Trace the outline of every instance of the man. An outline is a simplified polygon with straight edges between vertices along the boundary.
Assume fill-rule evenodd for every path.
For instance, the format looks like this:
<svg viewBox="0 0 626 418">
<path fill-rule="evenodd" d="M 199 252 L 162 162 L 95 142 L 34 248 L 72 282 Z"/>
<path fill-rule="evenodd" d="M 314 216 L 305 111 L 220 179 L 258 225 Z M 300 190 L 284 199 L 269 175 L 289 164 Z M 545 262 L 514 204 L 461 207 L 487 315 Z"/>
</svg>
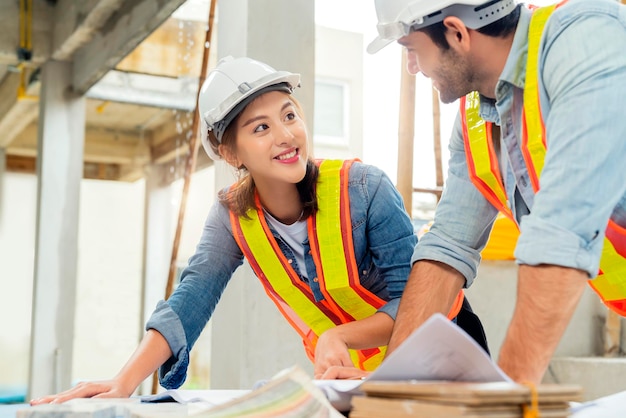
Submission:
<svg viewBox="0 0 626 418">
<path fill-rule="evenodd" d="M 514 314 L 499 355 L 499 365 L 513 380 L 539 383 L 583 293 L 588 281 L 610 308 L 626 316 L 626 120 L 624 116 L 626 91 L 626 7 L 612 0 L 574 0 L 535 12 L 510 0 L 375 0 L 379 37 L 367 47 L 371 54 L 395 40 L 406 49 L 409 72 L 429 76 L 446 104 L 462 97 L 461 108 L 450 143 L 450 162 L 446 185 L 431 229 L 416 246 L 410 278 L 403 295 L 388 351 L 392 352 L 415 329 L 435 312 L 447 312 L 459 289 L 472 285 L 480 260 L 480 250 L 484 247 L 498 210 L 517 221 L 521 232 L 514 255 L 519 265 L 517 300 Z"/>
</svg>

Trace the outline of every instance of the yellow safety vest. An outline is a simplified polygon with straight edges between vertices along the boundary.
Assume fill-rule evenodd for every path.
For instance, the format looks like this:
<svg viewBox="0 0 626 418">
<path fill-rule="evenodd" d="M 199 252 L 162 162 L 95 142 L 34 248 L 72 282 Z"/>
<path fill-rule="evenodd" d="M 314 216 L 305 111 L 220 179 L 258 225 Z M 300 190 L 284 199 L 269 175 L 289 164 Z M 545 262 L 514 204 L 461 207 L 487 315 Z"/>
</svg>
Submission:
<svg viewBox="0 0 626 418">
<path fill-rule="evenodd" d="M 325 299 L 317 303 L 309 286 L 302 281 L 280 249 L 270 230 L 262 209 L 250 209 L 247 214 L 250 219 L 231 214 L 231 223 L 236 240 L 267 293 L 287 320 L 301 336 L 308 356 L 313 362 L 317 339 L 325 331 L 338 325 L 371 316 L 387 302 L 361 286 L 353 248 L 348 188 L 348 172 L 353 161 L 325 160 L 320 163 L 319 179 L 317 185 L 318 212 L 306 220 L 312 256 L 315 262 L 318 277 L 309 279 L 318 282 Z M 363 370 L 374 370 L 383 359 L 386 346 L 364 350 L 350 350 L 354 365 Z M 257 208 L 261 207 L 257 200 Z"/>
<path fill-rule="evenodd" d="M 461 112 L 466 155 L 469 174 L 472 182 L 491 204 L 517 224 L 508 205 L 506 193 L 501 177 L 497 156 L 493 146 L 492 133 L 492 124 L 483 120 L 479 114 L 480 101 L 478 92 L 474 92 L 461 99 Z M 558 4 L 536 9 L 531 19 L 529 30 L 528 50 L 524 99 L 521 148 L 535 194 L 539 189 L 539 179 L 544 163 L 546 151 L 546 138 L 545 127 L 541 113 L 538 86 L 538 68 L 539 46 L 544 27 L 549 17 L 565 1 Z M 599 275 L 588 282 L 607 306 L 622 316 L 626 316 L 626 229 L 609 220 L 601 258 Z"/>
</svg>

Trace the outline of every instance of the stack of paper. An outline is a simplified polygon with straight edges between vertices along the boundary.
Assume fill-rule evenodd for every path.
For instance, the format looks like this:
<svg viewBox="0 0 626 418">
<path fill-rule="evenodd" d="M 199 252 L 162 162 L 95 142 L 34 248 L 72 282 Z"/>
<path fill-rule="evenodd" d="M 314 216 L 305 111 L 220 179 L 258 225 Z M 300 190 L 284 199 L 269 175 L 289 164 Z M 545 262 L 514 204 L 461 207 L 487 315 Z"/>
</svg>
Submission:
<svg viewBox="0 0 626 418">
<path fill-rule="evenodd" d="M 570 415 L 570 402 L 580 400 L 582 393 L 580 386 L 570 385 L 540 385 L 535 388 L 535 403 L 533 403 L 533 394 L 530 388 L 524 385 L 508 382 L 480 383 L 410 381 L 399 382 L 371 381 L 363 384 L 360 389 L 367 395 L 353 397 L 350 418 L 371 418 L 384 416 L 394 418 L 414 417 L 443 418 L 466 417 L 480 418 L 484 417 L 495 418 L 523 418 L 524 408 L 531 409 L 536 408 L 541 418 L 564 418 Z"/>
<path fill-rule="evenodd" d="M 278 374 L 263 386 L 245 395 L 224 404 L 214 407 L 195 415 L 196 418 L 221 418 L 234 417 L 241 418 L 248 417 L 262 418 L 267 417 L 296 418 L 341 418 L 341 414 L 333 408 L 322 392 L 315 386 L 309 376 L 299 367 L 295 366 Z"/>
</svg>

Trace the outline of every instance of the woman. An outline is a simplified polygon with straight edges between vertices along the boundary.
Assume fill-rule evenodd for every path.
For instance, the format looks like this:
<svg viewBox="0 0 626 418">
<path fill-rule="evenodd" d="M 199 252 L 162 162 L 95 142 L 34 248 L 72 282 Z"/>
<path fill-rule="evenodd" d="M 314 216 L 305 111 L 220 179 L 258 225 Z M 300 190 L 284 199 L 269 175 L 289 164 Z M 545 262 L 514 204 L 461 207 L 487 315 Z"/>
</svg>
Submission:
<svg viewBox="0 0 626 418">
<path fill-rule="evenodd" d="M 219 193 L 219 201 L 211 209 L 198 247 L 181 276 L 181 283 L 167 301 L 161 301 L 146 325 L 147 332 L 139 347 L 115 378 L 109 381 L 85 383 L 56 396 L 46 397 L 31 403 L 61 402 L 74 397 L 127 397 L 158 367 L 162 387 L 177 388 L 184 382 L 191 348 L 209 319 L 226 285 L 245 257 L 280 311 L 302 337 L 307 353 L 314 363 L 315 377 L 321 377 L 330 366 L 347 366 L 372 371 L 381 361 L 392 330 L 399 300 L 410 270 L 410 259 L 417 240 L 399 194 L 381 170 L 357 161 L 313 161 L 309 151 L 309 139 L 299 104 L 290 94 L 299 84 L 299 75 L 277 70 L 252 59 L 229 57 L 219 62 L 202 87 L 199 104 L 203 124 L 202 139 L 205 150 L 214 159 L 223 159 L 238 170 L 239 181 Z M 462 292 L 450 317 L 455 318 L 463 300 Z"/>
</svg>

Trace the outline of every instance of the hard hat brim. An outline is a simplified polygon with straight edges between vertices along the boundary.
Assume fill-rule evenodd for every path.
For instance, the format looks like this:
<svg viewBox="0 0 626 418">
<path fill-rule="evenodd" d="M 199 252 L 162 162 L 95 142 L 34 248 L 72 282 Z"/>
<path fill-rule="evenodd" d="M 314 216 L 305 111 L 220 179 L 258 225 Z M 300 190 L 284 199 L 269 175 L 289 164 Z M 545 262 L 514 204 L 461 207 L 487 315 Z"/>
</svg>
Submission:
<svg viewBox="0 0 626 418">
<path fill-rule="evenodd" d="M 386 39 L 382 39 L 379 35 L 368 45 L 366 51 L 370 54 L 375 54 L 386 46 L 393 42 L 393 40 Z"/>
</svg>

